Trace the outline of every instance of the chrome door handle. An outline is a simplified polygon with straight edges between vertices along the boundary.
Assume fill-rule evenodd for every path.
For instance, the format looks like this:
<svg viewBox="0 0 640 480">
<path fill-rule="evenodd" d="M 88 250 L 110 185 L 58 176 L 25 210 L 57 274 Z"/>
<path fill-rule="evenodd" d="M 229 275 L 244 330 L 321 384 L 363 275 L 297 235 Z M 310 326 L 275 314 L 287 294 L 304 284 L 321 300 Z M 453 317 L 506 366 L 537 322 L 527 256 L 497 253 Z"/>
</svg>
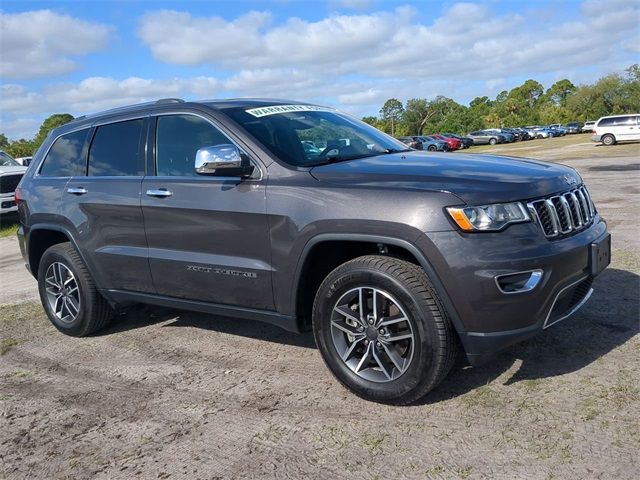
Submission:
<svg viewBox="0 0 640 480">
<path fill-rule="evenodd" d="M 159 198 L 169 197 L 173 195 L 174 194 L 170 191 L 165 189 L 160 188 L 162 189 L 150 189 L 146 191 L 146 195 L 154 197 L 161 197 Z"/>
<path fill-rule="evenodd" d="M 67 189 L 67 193 L 77 195 L 82 195 L 88 193 L 88 190 L 82 187 L 71 187 Z"/>
</svg>

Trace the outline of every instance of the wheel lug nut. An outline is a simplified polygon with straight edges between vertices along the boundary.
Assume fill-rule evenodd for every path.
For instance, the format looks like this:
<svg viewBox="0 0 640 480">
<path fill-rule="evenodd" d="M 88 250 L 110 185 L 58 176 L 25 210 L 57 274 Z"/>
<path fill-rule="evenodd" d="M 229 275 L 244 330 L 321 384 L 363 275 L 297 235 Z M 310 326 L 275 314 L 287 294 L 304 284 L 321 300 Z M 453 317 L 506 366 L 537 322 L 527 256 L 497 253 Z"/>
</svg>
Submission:
<svg viewBox="0 0 640 480">
<path fill-rule="evenodd" d="M 376 342 L 376 347 L 379 348 L 381 347 L 381 343 L 380 342 Z"/>
<path fill-rule="evenodd" d="M 365 345 L 367 345 L 369 344 L 369 340 L 365 340 L 364 344 L 365 342 Z"/>
<path fill-rule="evenodd" d="M 379 332 L 380 334 L 384 334 L 384 329 L 380 329 Z"/>
</svg>

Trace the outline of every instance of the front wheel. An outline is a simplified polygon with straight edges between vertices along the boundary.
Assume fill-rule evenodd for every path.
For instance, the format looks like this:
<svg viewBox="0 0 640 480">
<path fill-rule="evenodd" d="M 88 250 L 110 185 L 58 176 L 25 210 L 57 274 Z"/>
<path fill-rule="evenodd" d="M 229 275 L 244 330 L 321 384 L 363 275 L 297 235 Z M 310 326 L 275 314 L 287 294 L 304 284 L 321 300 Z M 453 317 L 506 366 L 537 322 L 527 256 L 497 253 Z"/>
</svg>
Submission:
<svg viewBox="0 0 640 480">
<path fill-rule="evenodd" d="M 437 149 L 438 148 L 434 145 L 429 145 L 428 148 L 429 151 L 436 151 Z"/>
<path fill-rule="evenodd" d="M 616 142 L 616 140 L 614 136 L 610 134 L 605 134 L 601 139 L 602 143 L 607 146 L 610 146 L 615 144 Z"/>
<path fill-rule="evenodd" d="M 491 145 L 495 145 L 497 142 L 498 141 L 494 138 L 492 138 L 489 140 L 489 144 Z"/>
<path fill-rule="evenodd" d="M 74 247 L 69 242 L 55 245 L 46 250 L 41 259 L 38 271 L 38 287 L 41 300 L 46 313 L 53 325 L 61 332 L 71 336 L 79 337 L 88 335 L 105 327 L 111 318 L 112 311 L 105 299 L 99 293 L 86 267 Z"/>
<path fill-rule="evenodd" d="M 326 364 L 341 383 L 358 395 L 372 401 L 395 404 L 409 404 L 419 399 L 441 382 L 452 366 L 457 350 L 455 333 L 445 312 L 424 271 L 416 265 L 399 259 L 381 256 L 364 256 L 345 263 L 330 273 L 318 289 L 313 308 L 313 329 L 316 342 Z"/>
</svg>

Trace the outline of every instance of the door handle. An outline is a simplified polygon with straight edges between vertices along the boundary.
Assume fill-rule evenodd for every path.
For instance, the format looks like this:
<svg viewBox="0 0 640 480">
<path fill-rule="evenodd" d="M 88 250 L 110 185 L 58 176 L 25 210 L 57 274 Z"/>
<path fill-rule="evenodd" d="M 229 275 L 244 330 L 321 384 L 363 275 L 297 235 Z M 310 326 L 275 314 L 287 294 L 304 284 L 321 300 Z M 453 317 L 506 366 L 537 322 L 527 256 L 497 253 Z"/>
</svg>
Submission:
<svg viewBox="0 0 640 480">
<path fill-rule="evenodd" d="M 166 189 L 162 188 L 158 189 L 150 189 L 146 191 L 146 195 L 153 197 L 156 197 L 163 198 L 172 196 L 173 194 L 172 192 Z"/>
<path fill-rule="evenodd" d="M 67 193 L 77 195 L 82 195 L 88 193 L 88 191 L 86 188 L 80 187 L 71 187 L 67 189 Z"/>
</svg>

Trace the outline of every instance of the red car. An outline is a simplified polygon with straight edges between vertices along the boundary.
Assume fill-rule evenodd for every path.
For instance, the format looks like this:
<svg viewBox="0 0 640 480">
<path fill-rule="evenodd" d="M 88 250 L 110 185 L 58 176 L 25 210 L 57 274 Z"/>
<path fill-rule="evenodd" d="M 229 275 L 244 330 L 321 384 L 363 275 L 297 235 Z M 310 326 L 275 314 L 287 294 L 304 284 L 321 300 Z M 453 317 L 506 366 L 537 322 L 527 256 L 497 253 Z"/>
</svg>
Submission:
<svg viewBox="0 0 640 480">
<path fill-rule="evenodd" d="M 442 135 L 438 134 L 431 134 L 430 136 L 442 141 L 446 142 L 451 150 L 456 150 L 462 148 L 462 142 L 456 138 L 446 137 Z"/>
</svg>

